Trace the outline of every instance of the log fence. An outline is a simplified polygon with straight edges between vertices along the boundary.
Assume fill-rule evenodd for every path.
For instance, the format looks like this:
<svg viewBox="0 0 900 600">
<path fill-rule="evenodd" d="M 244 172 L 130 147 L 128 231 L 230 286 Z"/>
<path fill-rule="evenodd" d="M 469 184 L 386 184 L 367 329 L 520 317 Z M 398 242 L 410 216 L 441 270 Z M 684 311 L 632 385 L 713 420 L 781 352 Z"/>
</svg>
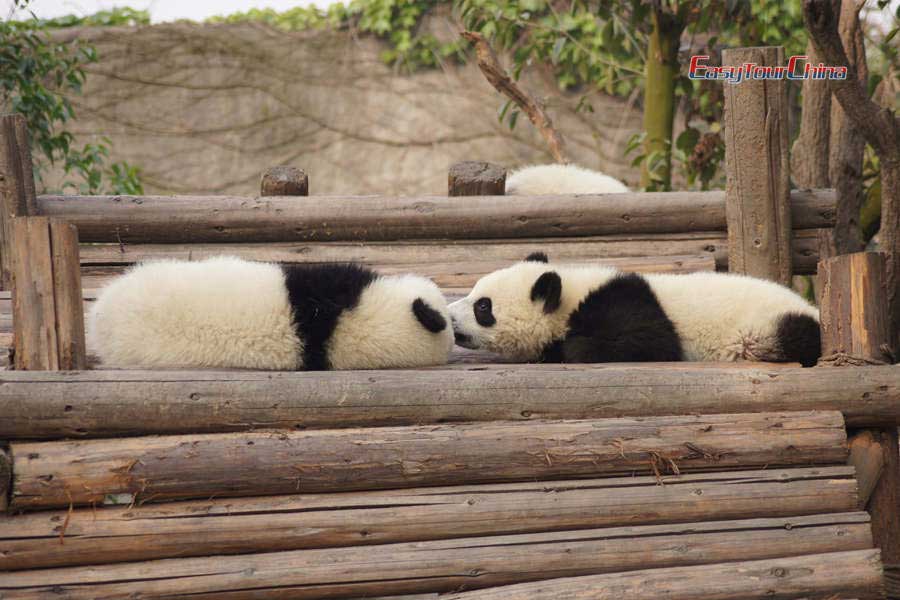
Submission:
<svg viewBox="0 0 900 600">
<path fill-rule="evenodd" d="M 375 598 L 540 600 L 554 598 L 883 598 L 883 563 L 900 563 L 897 426 L 900 422 L 900 378 L 889 336 L 897 327 L 884 308 L 883 261 L 877 254 L 832 257 L 836 199 L 834 190 L 789 190 L 786 86 L 756 81 L 726 88 L 726 191 L 505 197 L 506 170 L 494 164 L 467 162 L 449 168 L 447 197 L 309 197 L 309 177 L 294 166 L 273 167 L 262 174 L 259 197 L 58 196 L 35 195 L 25 122 L 13 114 L 0 120 L 0 287 L 0 336 L 13 336 L 16 369 L 0 373 L 0 512 L 0 598 Z M 724 269 L 790 284 L 791 275 L 818 273 L 824 355 L 823 366 L 744 364 L 485 365 L 480 355 L 448 366 L 417 370 L 304 373 L 86 370 L 82 308 L 95 287 L 133 263 L 156 258 L 198 259 L 223 254 L 283 263 L 358 261 L 388 272 L 416 271 L 431 277 L 449 294 L 461 293 L 482 275 L 537 250 L 560 262 L 603 261 L 626 270 L 681 272 Z M 784 57 L 780 47 L 726 51 L 724 62 L 778 65 Z"/>
</svg>

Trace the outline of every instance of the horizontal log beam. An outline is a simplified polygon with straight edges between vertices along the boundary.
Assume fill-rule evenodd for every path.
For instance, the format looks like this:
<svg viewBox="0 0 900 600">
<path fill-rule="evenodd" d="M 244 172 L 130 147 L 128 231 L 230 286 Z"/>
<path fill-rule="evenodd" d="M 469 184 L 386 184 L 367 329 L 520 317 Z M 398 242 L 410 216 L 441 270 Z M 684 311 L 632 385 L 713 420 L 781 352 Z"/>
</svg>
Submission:
<svg viewBox="0 0 900 600">
<path fill-rule="evenodd" d="M 320 599 L 456 591 L 538 580 L 641 569 L 696 565 L 870 549 L 872 541 L 866 513 L 846 513 L 815 516 L 627 527 L 406 543 L 367 547 L 334 548 L 245 555 L 176 559 L 109 565 L 0 573 L 0 590 L 5 600 L 28 600 L 62 596 L 70 600 L 106 600 L 137 597 L 148 600 L 178 597 L 239 600 L 264 598 Z"/>
<path fill-rule="evenodd" d="M 148 243 L 339 241 L 382 241 L 416 239 L 482 239 L 536 237 L 573 237 L 633 233 L 669 233 L 725 230 L 725 193 L 720 191 L 554 196 L 395 197 L 377 196 L 347 197 L 272 197 L 268 198 L 179 196 L 40 196 L 37 200 L 38 214 L 65 218 L 77 226 L 82 242 Z M 833 227 L 835 211 L 834 190 L 794 190 L 791 195 L 794 229 L 813 229 Z"/>
<path fill-rule="evenodd" d="M 765 517 L 780 517 L 854 511 L 857 506 L 856 481 L 850 466 L 706 473 L 664 476 L 661 481 L 654 476 L 410 489 L 406 490 L 208 500 L 26 514 L 0 520 L 0 571 L 133 561 L 175 557 L 219 555 L 390 543 L 478 536 L 619 526 L 638 522 L 642 525 Z"/>
<path fill-rule="evenodd" d="M 711 565 L 644 570 L 543 581 L 440 596 L 441 600 L 530 600 L 587 599 L 645 600 L 649 598 L 664 598 L 668 600 L 745 600 L 759 598 L 771 600 L 833 600 L 837 598 L 854 598 L 858 600 L 876 600 L 884 598 L 881 561 L 878 550 L 859 550 L 847 552 Z"/>
<path fill-rule="evenodd" d="M 179 499 L 363 490 L 642 473 L 648 474 L 697 470 L 844 463 L 847 457 L 846 434 L 840 412 L 791 412 L 567 421 L 498 422 L 293 432 L 256 432 L 75 441 L 14 443 L 10 447 L 14 475 L 10 507 L 17 510 L 107 503 L 110 496 L 125 495 L 123 503 Z"/>
<path fill-rule="evenodd" d="M 750 363 L 648 363 L 642 364 L 564 365 L 467 364 L 422 370 L 335 372 L 97 371 L 72 373 L 0 372 L 0 439 L 47 439 L 238 431 L 267 428 L 292 430 L 318 428 L 439 423 L 466 421 L 603 418 L 633 416 L 730 413 L 820 409 L 842 411 L 850 425 L 900 424 L 900 369 L 893 367 L 800 368 Z"/>
</svg>

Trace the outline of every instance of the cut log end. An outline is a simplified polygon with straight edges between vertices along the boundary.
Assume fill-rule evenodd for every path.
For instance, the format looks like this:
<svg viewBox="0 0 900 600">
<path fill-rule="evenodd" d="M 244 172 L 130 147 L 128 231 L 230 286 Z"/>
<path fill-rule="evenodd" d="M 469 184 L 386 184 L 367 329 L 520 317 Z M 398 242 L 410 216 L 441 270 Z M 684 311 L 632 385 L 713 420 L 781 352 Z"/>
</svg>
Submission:
<svg viewBox="0 0 900 600">
<path fill-rule="evenodd" d="M 290 166 L 277 166 L 266 169 L 261 178 L 260 196 L 308 196 L 308 177 L 306 173 L 300 169 Z"/>
<path fill-rule="evenodd" d="M 504 167 L 487 162 L 473 161 L 463 161 L 455 164 L 450 167 L 448 175 L 448 196 L 480 196 L 505 195 L 506 170 Z"/>
</svg>

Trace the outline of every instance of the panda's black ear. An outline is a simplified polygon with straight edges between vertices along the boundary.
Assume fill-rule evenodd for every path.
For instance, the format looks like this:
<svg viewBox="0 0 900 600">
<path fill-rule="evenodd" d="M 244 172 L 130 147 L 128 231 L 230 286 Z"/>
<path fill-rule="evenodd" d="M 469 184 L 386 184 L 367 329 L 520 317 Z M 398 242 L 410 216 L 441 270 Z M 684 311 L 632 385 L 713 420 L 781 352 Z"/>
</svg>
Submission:
<svg viewBox="0 0 900 600">
<path fill-rule="evenodd" d="M 537 279 L 532 288 L 531 293 L 531 300 L 534 301 L 541 299 L 544 301 L 544 313 L 550 314 L 559 308 L 561 300 L 561 278 L 555 271 L 549 271 L 544 273 Z"/>
<path fill-rule="evenodd" d="M 543 252 L 535 252 L 528 255 L 525 259 L 526 262 L 535 262 L 548 263 L 549 261 L 547 254 Z"/>
<path fill-rule="evenodd" d="M 414 314 L 421 324 L 429 331 L 433 333 L 438 333 L 444 330 L 447 326 L 446 320 L 441 313 L 433 308 L 420 298 L 417 298 L 412 304 L 412 309 Z"/>
</svg>

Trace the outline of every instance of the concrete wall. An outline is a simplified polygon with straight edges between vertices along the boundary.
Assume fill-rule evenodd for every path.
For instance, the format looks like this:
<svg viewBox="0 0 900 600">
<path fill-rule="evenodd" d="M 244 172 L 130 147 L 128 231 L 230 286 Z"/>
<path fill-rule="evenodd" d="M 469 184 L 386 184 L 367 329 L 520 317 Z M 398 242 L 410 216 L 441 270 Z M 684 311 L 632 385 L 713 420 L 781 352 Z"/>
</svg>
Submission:
<svg viewBox="0 0 900 600">
<path fill-rule="evenodd" d="M 514 132 L 496 119 L 504 100 L 488 85 L 475 66 L 450 65 L 409 76 L 396 73 L 379 60 L 380 42 L 370 37 L 359 37 L 348 31 L 286 32 L 255 24 L 224 25 L 169 24 L 137 28 L 112 28 L 62 31 L 58 35 L 89 40 L 99 50 L 100 62 L 91 66 L 83 95 L 71 98 L 78 115 L 72 129 L 81 143 L 101 134 L 111 138 L 114 160 L 126 160 L 141 167 L 148 193 L 207 193 L 256 194 L 260 172 L 267 166 L 292 163 L 310 173 L 311 194 L 357 193 L 446 194 L 446 169 L 453 162 L 465 159 L 489 160 L 510 166 L 550 161 L 545 146 L 523 115 Z M 532 77 L 526 87 L 553 100 L 550 108 L 576 162 L 601 169 L 634 185 L 639 175 L 622 154 L 625 142 L 640 126 L 639 111 L 622 100 L 592 94 L 593 113 L 576 113 L 577 93 L 558 101 L 553 81 Z M 452 33 L 451 22 L 431 23 Z"/>
</svg>

